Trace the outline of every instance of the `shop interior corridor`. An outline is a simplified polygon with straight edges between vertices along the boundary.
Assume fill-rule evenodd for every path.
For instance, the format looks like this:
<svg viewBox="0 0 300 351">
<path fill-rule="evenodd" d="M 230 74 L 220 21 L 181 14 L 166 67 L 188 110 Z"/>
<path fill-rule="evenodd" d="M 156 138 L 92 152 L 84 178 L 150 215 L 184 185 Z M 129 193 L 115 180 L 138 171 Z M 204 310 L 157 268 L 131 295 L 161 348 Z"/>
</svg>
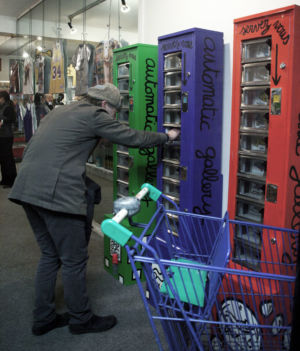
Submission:
<svg viewBox="0 0 300 351">
<path fill-rule="evenodd" d="M 4 351 L 56 351 L 60 350 L 71 351 L 156 351 L 157 347 L 138 289 L 136 285 L 123 286 L 103 269 L 103 236 L 93 232 L 89 246 L 89 256 L 87 276 L 88 293 L 95 313 L 101 315 L 114 314 L 118 320 L 118 324 L 111 330 L 101 333 L 78 335 L 72 335 L 66 327 L 54 330 L 42 336 L 35 336 L 31 334 L 32 312 L 34 293 L 34 277 L 39 257 L 39 250 L 22 208 L 6 199 L 10 189 L 0 187 L 0 231 L 1 249 L 0 290 L 1 311 L 0 332 L 0 349 Z M 101 185 L 102 193 L 102 202 L 95 207 L 95 220 L 101 222 L 105 213 L 111 212 L 112 206 L 112 182 L 106 179 L 102 179 L 90 176 Z M 59 275 L 56 293 L 57 311 L 62 312 L 66 311 L 63 300 L 63 289 L 61 279 Z"/>
</svg>

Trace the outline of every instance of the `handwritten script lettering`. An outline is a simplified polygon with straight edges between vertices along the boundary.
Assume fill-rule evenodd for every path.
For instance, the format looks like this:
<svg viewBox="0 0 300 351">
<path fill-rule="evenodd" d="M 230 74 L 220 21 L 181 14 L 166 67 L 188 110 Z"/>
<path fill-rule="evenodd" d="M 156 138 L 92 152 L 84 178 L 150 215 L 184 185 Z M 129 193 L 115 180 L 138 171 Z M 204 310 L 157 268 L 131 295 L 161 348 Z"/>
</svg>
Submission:
<svg viewBox="0 0 300 351">
<path fill-rule="evenodd" d="M 145 101 L 146 101 L 145 108 L 145 121 L 144 130 L 149 131 L 153 131 L 155 128 L 157 120 L 157 116 L 155 113 L 155 102 L 154 100 L 157 83 L 156 79 L 155 70 L 156 64 L 154 60 L 148 57 L 146 60 L 145 85 L 144 83 Z M 146 157 L 145 178 L 145 182 L 152 184 L 156 179 L 157 162 L 156 159 L 156 147 L 150 148 L 140 148 L 139 153 L 142 156 Z M 148 207 L 150 201 L 150 197 L 145 196 L 142 201 L 146 202 Z"/>
<path fill-rule="evenodd" d="M 216 64 L 216 45 L 213 38 L 206 37 L 204 40 L 203 61 L 203 69 L 201 79 L 203 87 L 202 104 L 200 122 L 200 130 L 210 129 L 210 121 L 214 119 L 216 111 L 215 102 L 215 86 L 219 71 L 214 68 Z"/>
<path fill-rule="evenodd" d="M 281 39 L 284 45 L 286 45 L 288 43 L 290 35 L 288 34 L 284 26 L 277 20 L 273 25 L 273 26 Z"/>
<path fill-rule="evenodd" d="M 216 152 L 213 147 L 209 147 L 203 152 L 200 150 L 196 150 L 195 154 L 196 158 L 203 160 L 203 170 L 201 176 L 201 190 L 202 194 L 201 199 L 202 204 L 199 206 L 195 206 L 193 210 L 194 213 L 202 214 L 206 215 L 211 214 L 211 202 L 213 194 L 212 193 L 213 182 L 219 181 L 219 173 L 218 169 L 214 168 L 214 161 L 216 156 Z"/>
<path fill-rule="evenodd" d="M 271 24 L 269 24 L 269 20 L 268 19 L 264 19 L 254 24 L 246 25 L 243 26 L 241 30 L 240 34 L 245 35 L 251 33 L 256 33 L 261 31 L 261 35 L 262 35 L 266 34 L 269 30 L 271 26 Z"/>
<path fill-rule="evenodd" d="M 162 45 L 162 50 L 165 51 L 172 50 L 176 49 L 177 50 L 185 48 L 187 49 L 191 49 L 193 48 L 193 44 L 191 40 L 181 40 L 175 39 L 170 42 L 166 42 L 166 43 Z"/>
</svg>

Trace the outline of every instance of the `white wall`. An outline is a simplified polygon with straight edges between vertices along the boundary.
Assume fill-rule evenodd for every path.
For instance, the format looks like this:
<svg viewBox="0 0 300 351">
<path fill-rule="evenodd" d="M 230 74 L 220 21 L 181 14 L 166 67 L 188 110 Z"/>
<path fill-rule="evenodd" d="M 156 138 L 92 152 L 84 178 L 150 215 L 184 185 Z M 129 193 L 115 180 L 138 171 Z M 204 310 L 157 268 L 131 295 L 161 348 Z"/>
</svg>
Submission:
<svg viewBox="0 0 300 351">
<path fill-rule="evenodd" d="M 253 0 L 244 2 L 240 0 L 212 0 L 208 1 L 196 0 L 139 0 L 139 42 L 150 44 L 157 44 L 157 37 L 190 28 L 196 27 L 211 30 L 219 31 L 224 33 L 224 69 L 223 102 L 223 124 L 222 171 L 224 179 L 223 184 L 223 213 L 227 208 L 230 144 L 231 106 L 232 76 L 233 27 L 233 23 L 234 19 L 258 13 L 291 5 L 300 5 L 300 0 L 288 1 L 290 0 Z"/>
<path fill-rule="evenodd" d="M 15 34 L 16 32 L 16 19 L 15 17 L 11 17 L 5 16 L 0 15 L 0 32 L 3 33 L 11 33 Z"/>
</svg>

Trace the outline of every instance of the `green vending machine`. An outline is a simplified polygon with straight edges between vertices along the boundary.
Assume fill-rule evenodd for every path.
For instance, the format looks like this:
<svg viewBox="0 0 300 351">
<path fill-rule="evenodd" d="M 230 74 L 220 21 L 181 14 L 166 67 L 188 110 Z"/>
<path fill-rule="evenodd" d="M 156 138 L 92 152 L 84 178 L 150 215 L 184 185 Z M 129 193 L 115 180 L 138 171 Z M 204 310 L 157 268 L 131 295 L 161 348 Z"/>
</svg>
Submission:
<svg viewBox="0 0 300 351">
<path fill-rule="evenodd" d="M 120 90 L 122 97 L 122 106 L 120 111 L 117 115 L 118 120 L 122 123 L 128 124 L 132 128 L 140 130 L 157 131 L 157 76 L 158 48 L 156 45 L 136 44 L 114 50 L 113 57 L 113 82 Z M 138 193 L 142 184 L 149 183 L 155 186 L 156 182 L 157 156 L 157 148 L 130 148 L 119 145 L 114 145 L 113 152 L 113 196 L 115 201 L 118 197 L 133 196 Z M 132 284 L 136 281 L 127 256 L 126 250 L 119 245 L 114 241 L 105 236 L 104 239 L 104 268 L 124 285 L 128 285 Z M 139 213 L 133 217 L 134 222 L 148 223 L 155 211 L 157 205 L 149 197 L 145 197 L 141 202 L 141 209 Z M 127 218 L 121 223 L 138 237 L 141 233 L 142 229 L 130 225 Z M 139 275 L 143 280 L 143 274 L 141 267 L 137 267 Z M 114 214 L 107 214 L 105 218 L 111 218 Z"/>
</svg>

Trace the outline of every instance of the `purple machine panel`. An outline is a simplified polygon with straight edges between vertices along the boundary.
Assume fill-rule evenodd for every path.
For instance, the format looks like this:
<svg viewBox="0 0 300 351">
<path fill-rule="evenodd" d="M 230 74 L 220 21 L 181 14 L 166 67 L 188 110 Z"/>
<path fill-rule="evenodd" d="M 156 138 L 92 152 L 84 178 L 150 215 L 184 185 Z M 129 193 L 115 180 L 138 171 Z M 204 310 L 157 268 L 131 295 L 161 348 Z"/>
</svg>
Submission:
<svg viewBox="0 0 300 351">
<path fill-rule="evenodd" d="M 159 154 L 159 161 L 157 186 L 166 195 L 170 196 L 175 202 L 179 204 L 180 210 L 189 212 L 222 217 L 222 183 L 221 164 L 223 76 L 223 33 L 195 28 L 159 37 L 158 46 L 158 131 L 165 131 L 170 128 L 176 127 L 181 128 L 180 140 L 166 144 Z"/>
</svg>

